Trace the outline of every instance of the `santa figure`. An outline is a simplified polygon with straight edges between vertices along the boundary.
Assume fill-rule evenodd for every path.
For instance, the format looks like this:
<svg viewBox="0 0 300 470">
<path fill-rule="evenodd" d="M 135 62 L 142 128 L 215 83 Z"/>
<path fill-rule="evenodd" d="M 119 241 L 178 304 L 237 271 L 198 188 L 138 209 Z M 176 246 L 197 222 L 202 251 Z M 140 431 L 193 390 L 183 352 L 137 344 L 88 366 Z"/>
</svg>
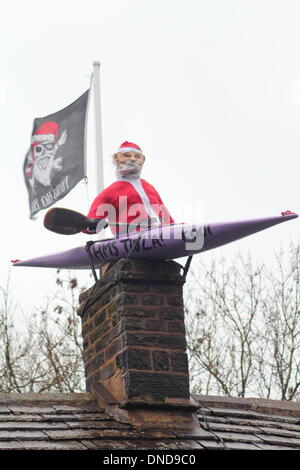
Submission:
<svg viewBox="0 0 300 470">
<path fill-rule="evenodd" d="M 88 214 L 89 218 L 95 219 L 95 223 L 84 232 L 89 233 L 95 233 L 101 224 L 97 223 L 102 219 L 107 219 L 113 233 L 116 235 L 163 224 L 172 224 L 174 221 L 163 202 L 159 194 L 155 188 L 145 180 L 140 178 L 141 171 L 145 161 L 145 157 L 140 147 L 134 143 L 126 141 L 113 153 L 113 161 L 116 167 L 116 181 L 106 188 L 97 196 L 92 204 Z"/>
</svg>

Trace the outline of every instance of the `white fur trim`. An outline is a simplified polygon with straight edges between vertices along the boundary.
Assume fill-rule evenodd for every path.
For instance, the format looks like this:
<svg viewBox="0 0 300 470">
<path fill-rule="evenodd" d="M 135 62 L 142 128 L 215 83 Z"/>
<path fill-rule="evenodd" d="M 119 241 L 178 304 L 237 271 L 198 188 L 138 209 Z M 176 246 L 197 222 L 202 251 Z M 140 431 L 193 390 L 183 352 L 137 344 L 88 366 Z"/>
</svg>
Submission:
<svg viewBox="0 0 300 470">
<path fill-rule="evenodd" d="M 157 224 L 161 223 L 160 222 L 158 217 L 152 208 L 148 196 L 145 191 L 143 187 L 140 179 L 136 179 L 125 180 L 133 186 L 138 193 L 141 198 L 143 204 L 149 217 L 155 219 Z"/>
<path fill-rule="evenodd" d="M 34 134 L 31 139 L 31 141 L 32 143 L 37 142 L 45 142 L 53 143 L 55 139 L 55 135 L 53 134 Z"/>
<path fill-rule="evenodd" d="M 143 154 L 143 152 L 133 147 L 122 147 L 124 148 L 120 148 L 114 152 L 117 153 L 124 152 L 133 151 L 140 154 Z"/>
</svg>

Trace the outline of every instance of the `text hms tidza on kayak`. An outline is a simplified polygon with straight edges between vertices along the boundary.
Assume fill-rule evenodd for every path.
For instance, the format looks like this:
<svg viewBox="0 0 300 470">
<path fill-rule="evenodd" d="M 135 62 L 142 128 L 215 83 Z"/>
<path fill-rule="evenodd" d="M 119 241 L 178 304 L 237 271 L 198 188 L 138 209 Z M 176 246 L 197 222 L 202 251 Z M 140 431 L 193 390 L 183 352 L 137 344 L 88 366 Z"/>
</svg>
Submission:
<svg viewBox="0 0 300 470">
<path fill-rule="evenodd" d="M 202 248 L 207 234 L 211 235 L 211 231 L 209 227 L 203 227 L 197 228 L 189 226 L 187 229 L 183 227 L 180 231 L 174 232 L 170 235 L 166 230 L 156 230 L 152 232 L 138 232 L 130 237 L 124 237 L 117 239 L 110 239 L 106 242 L 104 241 L 92 247 L 93 254 L 97 260 L 101 261 L 113 257 L 118 257 L 121 253 L 123 257 L 132 253 L 154 251 L 160 248 L 166 247 L 166 240 L 168 239 L 168 235 L 181 240 L 183 244 L 185 244 L 187 249 L 198 250 Z"/>
</svg>

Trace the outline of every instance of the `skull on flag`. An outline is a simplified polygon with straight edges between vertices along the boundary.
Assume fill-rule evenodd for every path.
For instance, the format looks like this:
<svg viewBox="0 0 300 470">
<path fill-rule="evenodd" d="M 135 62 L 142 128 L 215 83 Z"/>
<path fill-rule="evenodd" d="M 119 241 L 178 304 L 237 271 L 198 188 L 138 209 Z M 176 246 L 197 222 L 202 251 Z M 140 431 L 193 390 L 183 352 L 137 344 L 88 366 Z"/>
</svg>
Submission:
<svg viewBox="0 0 300 470">
<path fill-rule="evenodd" d="M 57 123 L 52 121 L 47 121 L 42 124 L 35 132 L 32 136 L 31 143 L 31 147 L 27 155 L 25 170 L 25 174 L 33 191 L 35 191 L 37 182 L 46 187 L 51 186 L 52 179 L 54 174 L 62 170 L 62 157 L 56 154 L 60 147 L 66 142 L 67 136 L 67 130 L 64 131 L 59 138 L 59 127 Z"/>
</svg>

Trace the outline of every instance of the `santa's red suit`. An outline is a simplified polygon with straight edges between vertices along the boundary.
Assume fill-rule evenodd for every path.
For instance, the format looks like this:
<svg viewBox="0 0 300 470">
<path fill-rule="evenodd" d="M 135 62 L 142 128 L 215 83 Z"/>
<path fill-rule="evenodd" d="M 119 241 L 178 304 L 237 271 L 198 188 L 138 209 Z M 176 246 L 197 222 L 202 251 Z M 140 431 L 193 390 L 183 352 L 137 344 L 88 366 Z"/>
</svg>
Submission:
<svg viewBox="0 0 300 470">
<path fill-rule="evenodd" d="M 153 225 L 160 224 L 169 224 L 174 222 L 156 189 L 146 181 L 140 178 L 129 180 L 120 180 L 115 182 L 101 192 L 94 201 L 88 213 L 88 218 L 107 218 L 113 233 L 123 233 L 127 231 L 128 225 L 139 230 L 139 223 L 141 223 L 143 228 L 148 222 Z M 88 234 L 94 231 L 88 230 Z"/>
<path fill-rule="evenodd" d="M 170 224 L 174 222 L 156 189 L 145 180 L 139 178 L 139 173 L 132 175 L 126 176 L 117 173 L 118 180 L 102 191 L 95 199 L 88 213 L 88 217 L 92 219 L 107 219 L 111 229 L 114 234 L 125 233 L 135 230 L 139 230 L 152 225 Z M 125 141 L 116 152 L 133 152 L 144 159 L 141 148 L 133 143 Z M 96 229 L 94 226 L 84 231 L 87 233 L 95 233 Z"/>
</svg>

